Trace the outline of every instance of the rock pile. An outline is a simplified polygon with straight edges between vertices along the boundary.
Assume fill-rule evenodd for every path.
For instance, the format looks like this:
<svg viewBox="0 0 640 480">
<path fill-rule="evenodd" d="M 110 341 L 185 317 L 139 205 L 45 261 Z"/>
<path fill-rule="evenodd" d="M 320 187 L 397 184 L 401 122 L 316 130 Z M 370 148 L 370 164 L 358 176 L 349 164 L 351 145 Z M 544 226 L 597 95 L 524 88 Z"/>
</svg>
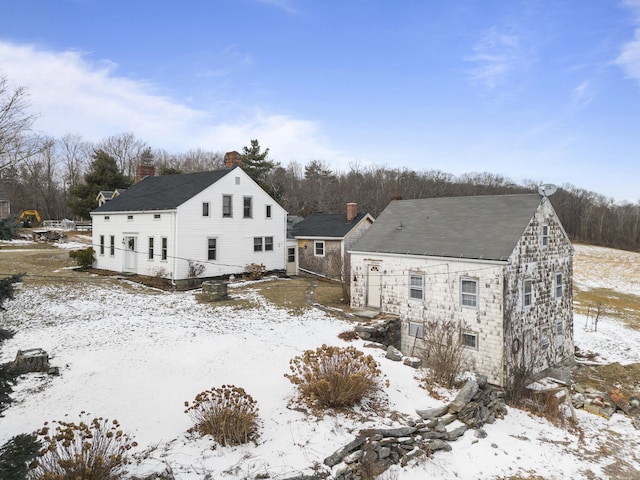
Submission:
<svg viewBox="0 0 640 480">
<path fill-rule="evenodd" d="M 398 347 L 400 344 L 400 321 L 398 317 L 391 317 L 381 318 L 366 324 L 360 324 L 355 327 L 355 331 L 362 340 L 373 342 L 383 345 L 385 348 L 389 346 L 394 346 Z"/>
<path fill-rule="evenodd" d="M 491 423 L 507 414 L 502 393 L 488 385 L 485 377 L 477 374 L 477 379 L 468 381 L 450 404 L 427 410 L 417 410 L 418 419 L 408 421 L 406 426 L 396 428 L 362 429 L 355 439 L 326 458 L 324 464 L 333 469 L 332 478 L 339 480 L 352 480 L 379 475 L 393 464 L 407 465 L 411 460 L 423 456 L 428 456 L 438 450 L 451 451 L 449 443 L 458 439 L 469 429 L 476 429 L 475 436 L 482 439 L 488 434 L 481 428 L 484 424 Z"/>
<path fill-rule="evenodd" d="M 571 399 L 573 407 L 581 409 L 608 419 L 616 412 L 620 412 L 633 417 L 636 428 L 640 428 L 640 421 L 638 421 L 640 414 L 640 397 L 632 397 L 628 399 L 618 390 L 614 388 L 610 388 L 605 391 L 601 391 L 594 388 L 574 383 L 573 388 L 574 392 Z"/>
</svg>

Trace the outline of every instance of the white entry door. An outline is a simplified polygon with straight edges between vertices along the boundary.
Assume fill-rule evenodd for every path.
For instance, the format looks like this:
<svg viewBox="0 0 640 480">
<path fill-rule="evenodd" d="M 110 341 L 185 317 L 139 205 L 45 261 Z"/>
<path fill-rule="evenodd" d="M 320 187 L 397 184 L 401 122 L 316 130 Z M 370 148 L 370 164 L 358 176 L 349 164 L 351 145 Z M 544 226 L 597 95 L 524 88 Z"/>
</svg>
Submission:
<svg viewBox="0 0 640 480">
<path fill-rule="evenodd" d="M 374 308 L 379 309 L 381 304 L 381 290 L 380 267 L 377 265 L 369 265 L 368 271 L 367 282 L 367 306 Z"/>
<path fill-rule="evenodd" d="M 124 266 L 123 270 L 127 272 L 136 272 L 136 262 L 137 258 L 136 251 L 136 237 L 132 236 L 123 237 L 125 241 L 124 250 Z"/>
</svg>

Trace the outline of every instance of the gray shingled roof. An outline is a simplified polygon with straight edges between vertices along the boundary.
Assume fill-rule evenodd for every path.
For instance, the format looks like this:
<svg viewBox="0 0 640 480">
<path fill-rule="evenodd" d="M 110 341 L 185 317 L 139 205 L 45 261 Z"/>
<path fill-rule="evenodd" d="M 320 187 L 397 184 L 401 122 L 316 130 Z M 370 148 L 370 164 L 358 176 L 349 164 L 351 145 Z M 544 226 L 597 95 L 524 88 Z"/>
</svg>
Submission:
<svg viewBox="0 0 640 480">
<path fill-rule="evenodd" d="M 379 216 L 376 221 L 356 243 L 351 250 L 357 251 L 494 260 L 506 260 L 512 253 L 517 242 L 532 218 L 542 199 L 536 194 L 454 197 L 392 201 Z"/>
<path fill-rule="evenodd" d="M 213 171 L 185 174 L 169 175 L 145 178 L 105 204 L 92 211 L 98 213 L 133 211 L 174 209 L 223 177 L 232 170 L 226 169 Z"/>
<path fill-rule="evenodd" d="M 296 237 L 311 237 L 334 238 L 342 238 L 364 218 L 368 214 L 362 213 L 356 216 L 352 222 L 347 223 L 347 219 L 346 214 L 313 214 L 296 224 L 293 229 L 293 235 Z"/>
</svg>

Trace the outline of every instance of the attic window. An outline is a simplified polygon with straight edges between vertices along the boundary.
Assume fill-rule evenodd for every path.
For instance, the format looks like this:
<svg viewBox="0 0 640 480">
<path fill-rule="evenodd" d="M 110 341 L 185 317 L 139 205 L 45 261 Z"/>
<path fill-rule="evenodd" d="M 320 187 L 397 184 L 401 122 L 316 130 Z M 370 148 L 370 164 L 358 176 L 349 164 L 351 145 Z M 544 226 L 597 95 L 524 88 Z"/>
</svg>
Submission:
<svg viewBox="0 0 640 480">
<path fill-rule="evenodd" d="M 541 245 L 543 248 L 548 246 L 549 234 L 549 227 L 546 223 L 542 225 L 541 240 Z"/>
<path fill-rule="evenodd" d="M 237 176 L 235 178 L 235 183 L 236 185 L 240 185 L 240 178 L 241 177 Z"/>
<path fill-rule="evenodd" d="M 104 220 L 107 221 L 111 220 L 110 219 L 110 216 L 104 216 Z"/>
<path fill-rule="evenodd" d="M 210 203 L 208 202 L 203 202 L 202 205 L 202 216 L 205 217 L 209 217 L 210 211 Z"/>
<path fill-rule="evenodd" d="M 128 215 L 127 217 L 127 221 L 133 221 L 134 218 L 133 215 Z"/>
<path fill-rule="evenodd" d="M 159 214 L 154 214 L 154 220 L 159 220 L 161 219 L 161 215 Z"/>
</svg>

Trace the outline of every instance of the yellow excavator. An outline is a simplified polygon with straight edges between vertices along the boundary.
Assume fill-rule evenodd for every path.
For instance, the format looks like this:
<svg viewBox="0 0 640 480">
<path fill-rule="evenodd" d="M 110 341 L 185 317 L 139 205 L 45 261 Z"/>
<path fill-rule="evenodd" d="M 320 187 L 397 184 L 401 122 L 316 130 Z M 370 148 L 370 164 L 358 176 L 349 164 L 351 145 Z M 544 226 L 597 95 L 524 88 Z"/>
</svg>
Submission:
<svg viewBox="0 0 640 480">
<path fill-rule="evenodd" d="M 37 210 L 23 210 L 19 217 L 17 219 L 18 224 L 24 228 L 37 227 L 41 225 L 42 221 L 40 216 Z"/>
</svg>

